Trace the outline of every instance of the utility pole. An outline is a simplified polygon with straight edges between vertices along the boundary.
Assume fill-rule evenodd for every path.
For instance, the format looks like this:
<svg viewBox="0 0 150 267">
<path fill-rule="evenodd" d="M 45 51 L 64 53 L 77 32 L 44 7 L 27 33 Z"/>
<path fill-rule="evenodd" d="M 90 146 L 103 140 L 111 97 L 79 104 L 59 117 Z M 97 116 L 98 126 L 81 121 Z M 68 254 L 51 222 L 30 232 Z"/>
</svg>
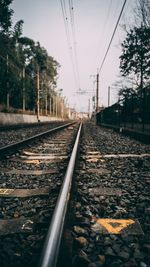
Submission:
<svg viewBox="0 0 150 267">
<path fill-rule="evenodd" d="M 50 93 L 49 102 L 49 113 L 51 117 L 52 109 L 52 100 L 51 95 Z"/>
<path fill-rule="evenodd" d="M 64 117 L 64 106 L 63 99 L 62 97 L 61 104 L 61 116 L 63 120 Z"/>
<path fill-rule="evenodd" d="M 7 111 L 9 108 L 9 102 L 10 96 L 8 91 L 9 91 L 8 77 L 8 54 L 7 54 L 6 58 L 6 62 L 7 70 L 6 68 L 7 76 L 6 74 L 7 80 L 6 84 L 7 90 Z"/>
<path fill-rule="evenodd" d="M 25 67 L 23 67 L 22 77 L 23 79 L 23 111 L 25 111 Z"/>
<path fill-rule="evenodd" d="M 39 123 L 40 121 L 39 117 L 40 103 L 40 95 L 38 94 L 40 94 L 39 90 L 40 90 L 39 86 L 40 88 L 39 79 L 39 66 L 37 66 L 37 119 Z"/>
<path fill-rule="evenodd" d="M 58 101 L 57 97 L 58 99 L 57 94 L 56 92 L 56 99 L 55 97 L 56 103 L 55 102 L 56 108 L 56 118 L 58 115 Z"/>
<path fill-rule="evenodd" d="M 98 100 L 99 98 L 99 74 L 97 74 L 96 77 L 96 112 L 98 112 L 99 108 Z"/>
<path fill-rule="evenodd" d="M 108 86 L 108 108 L 110 105 L 110 86 Z"/>
<path fill-rule="evenodd" d="M 53 93 L 53 116 L 55 116 L 55 112 L 54 114 L 55 110 L 55 95 Z"/>
<path fill-rule="evenodd" d="M 47 88 L 44 90 L 46 91 L 45 94 L 45 114 L 47 117 L 47 105 L 48 107 L 47 98 Z"/>
<path fill-rule="evenodd" d="M 88 116 L 90 119 L 90 99 L 89 97 L 88 104 Z"/>
</svg>

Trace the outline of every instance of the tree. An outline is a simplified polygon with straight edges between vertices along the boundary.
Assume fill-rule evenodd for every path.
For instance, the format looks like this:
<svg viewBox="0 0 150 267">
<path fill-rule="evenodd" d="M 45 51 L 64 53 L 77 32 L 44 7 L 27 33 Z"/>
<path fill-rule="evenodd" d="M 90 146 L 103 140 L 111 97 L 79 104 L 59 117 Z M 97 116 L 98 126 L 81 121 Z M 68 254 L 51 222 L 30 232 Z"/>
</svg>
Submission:
<svg viewBox="0 0 150 267">
<path fill-rule="evenodd" d="M 7 100 L 9 97 L 9 81 L 11 81 L 11 75 L 9 75 L 9 70 L 8 63 L 9 53 L 11 49 L 11 44 L 10 40 L 11 30 L 12 20 L 11 20 L 13 12 L 13 10 L 9 7 L 12 2 L 12 0 L 1 0 L 0 3 L 0 60 L 0 96 L 2 97 L 2 101 L 3 101 L 5 97 L 6 100 L 6 94 L 7 96 Z M 8 102 L 9 105 L 9 99 L 7 102 Z"/>
<path fill-rule="evenodd" d="M 131 75 L 136 76 L 139 83 L 140 88 L 142 89 L 143 87 L 143 83 L 144 83 L 149 79 L 150 75 L 150 29 L 149 27 L 141 26 L 140 28 L 134 27 L 134 28 L 130 30 L 122 44 L 122 54 L 120 57 L 120 68 L 122 75 L 126 77 Z"/>
<path fill-rule="evenodd" d="M 134 11 L 135 14 L 135 18 L 136 24 L 140 26 L 142 24 L 146 27 L 150 27 L 150 1 L 148 0 L 138 0 L 137 3 L 136 9 Z"/>
<path fill-rule="evenodd" d="M 13 0 L 0 0 L 0 103 L 5 105 L 7 101 L 7 106 L 9 109 L 9 104 L 15 108 L 20 108 L 35 109 L 36 105 L 37 83 L 37 73 L 39 70 L 40 82 L 41 86 L 40 90 L 46 91 L 43 93 L 47 102 L 48 93 L 51 85 L 56 84 L 57 76 L 57 69 L 59 65 L 52 57 L 48 55 L 47 50 L 41 46 L 39 42 L 35 43 L 32 39 L 23 36 L 23 20 L 19 20 L 12 28 L 12 20 L 13 10 L 9 7 Z"/>
<path fill-rule="evenodd" d="M 9 5 L 11 4 L 13 0 L 1 0 L 0 3 L 0 31 L 6 34 L 7 33 L 8 33 L 10 28 L 12 24 L 11 18 L 13 13 L 13 11 L 14 10 L 10 9 Z"/>
</svg>

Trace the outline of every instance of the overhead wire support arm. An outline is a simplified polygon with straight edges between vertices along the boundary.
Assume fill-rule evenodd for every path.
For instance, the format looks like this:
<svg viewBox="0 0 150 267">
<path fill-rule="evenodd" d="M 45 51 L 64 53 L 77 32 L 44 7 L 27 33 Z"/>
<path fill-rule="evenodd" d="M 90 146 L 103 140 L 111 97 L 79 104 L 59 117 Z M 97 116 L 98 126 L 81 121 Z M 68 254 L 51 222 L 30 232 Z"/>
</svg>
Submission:
<svg viewBox="0 0 150 267">
<path fill-rule="evenodd" d="M 120 13 L 116 24 L 112 35 L 107 49 L 102 62 L 99 69 L 98 74 L 99 74 L 102 68 L 104 63 L 109 50 L 113 39 L 118 26 L 120 20 L 124 9 L 125 5 L 127 1 L 128 0 L 124 0 L 124 2 Z"/>
</svg>

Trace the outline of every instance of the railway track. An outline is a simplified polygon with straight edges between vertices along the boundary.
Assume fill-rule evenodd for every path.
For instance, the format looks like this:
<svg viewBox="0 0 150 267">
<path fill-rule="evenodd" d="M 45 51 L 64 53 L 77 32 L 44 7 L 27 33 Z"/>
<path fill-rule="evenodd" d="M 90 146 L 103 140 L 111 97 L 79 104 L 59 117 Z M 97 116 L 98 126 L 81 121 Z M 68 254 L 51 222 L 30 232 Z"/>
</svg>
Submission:
<svg viewBox="0 0 150 267">
<path fill-rule="evenodd" d="M 2 147 L 22 140 L 30 137 L 39 133 L 40 132 L 44 132 L 57 127 L 63 125 L 67 124 L 69 122 L 59 121 L 50 121 L 52 122 L 42 123 L 37 123 L 18 125 L 0 126 L 0 147 Z"/>
<path fill-rule="evenodd" d="M 67 124 L 63 130 L 64 126 L 54 129 L 27 139 L 7 146 L 0 149 L 1 155 L 0 180 L 0 266 L 8 267 L 9 266 L 36 266 L 39 262 L 44 241 L 52 216 L 56 203 L 57 198 L 61 187 L 72 149 L 79 125 Z"/>
<path fill-rule="evenodd" d="M 68 143 L 65 153 L 63 147 L 67 140 L 71 139 L 73 129 L 73 125 L 60 137 L 54 136 L 55 142 L 52 138 L 40 144 L 38 149 L 36 144 L 29 144 L 27 148 L 15 153 L 2 162 L 1 181 L 1 187 L 5 196 L 1 196 L 0 200 L 2 204 L 1 214 L 3 223 L 0 227 L 1 236 L 0 241 L 2 266 L 29 266 L 52 267 L 56 266 L 63 267 L 100 267 L 149 267 L 150 237 L 149 221 L 150 217 L 149 199 L 150 157 L 150 147 L 117 134 L 110 130 L 104 130 L 90 123 L 84 123 L 79 160 L 74 176 L 76 158 L 81 130 L 81 125 L 77 136 L 72 155 Z M 13 189 L 15 184 L 17 189 L 6 196 L 5 188 Z M 73 188 L 71 190 L 71 180 L 74 175 Z M 14 219 L 20 223 L 13 226 Z M 68 167 L 68 155 L 71 155 Z M 6 220 L 7 227 L 3 226 Z M 62 233 L 64 239 L 61 241 Z M 52 221 L 49 228 L 49 221 Z M 64 181 L 61 188 L 62 180 Z"/>
<path fill-rule="evenodd" d="M 78 266 L 97 267 L 101 266 L 106 267 L 148 267 L 150 263 L 150 205 L 149 195 L 150 193 L 150 146 L 143 144 L 117 134 L 110 130 L 105 130 L 95 126 L 90 123 L 86 123 L 83 127 L 83 131 L 80 160 L 78 168 L 76 172 L 76 186 L 77 190 L 75 195 L 73 204 L 75 217 L 71 227 L 68 231 L 72 237 L 72 251 L 70 251 L 72 261 L 70 266 L 76 267 Z"/>
</svg>

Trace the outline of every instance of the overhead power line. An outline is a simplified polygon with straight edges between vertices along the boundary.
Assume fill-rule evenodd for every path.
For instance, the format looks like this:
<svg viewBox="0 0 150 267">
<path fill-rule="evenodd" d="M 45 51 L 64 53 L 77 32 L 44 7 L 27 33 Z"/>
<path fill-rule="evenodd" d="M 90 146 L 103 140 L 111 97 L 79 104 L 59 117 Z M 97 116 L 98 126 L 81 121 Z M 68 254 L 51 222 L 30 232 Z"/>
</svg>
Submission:
<svg viewBox="0 0 150 267">
<path fill-rule="evenodd" d="M 60 0 L 62 12 L 64 23 L 67 40 L 70 56 L 71 61 L 73 70 L 74 77 L 75 83 L 78 88 L 80 88 L 80 81 L 79 76 L 78 63 L 76 47 L 75 27 L 74 22 L 74 14 L 73 9 L 74 11 L 73 5 L 73 1 L 71 0 L 69 0 L 69 6 L 67 9 L 65 0 Z M 67 11 L 70 11 L 70 19 L 68 19 Z M 70 31 L 70 29 L 72 32 L 72 37 Z M 69 22 L 71 23 L 69 26 Z"/>
<path fill-rule="evenodd" d="M 80 88 L 80 78 L 79 73 L 78 62 L 78 58 L 77 54 L 76 45 L 77 44 L 76 41 L 75 26 L 74 17 L 74 13 L 73 0 L 69 0 L 69 8 L 70 12 L 71 24 L 72 33 L 73 41 L 74 55 L 75 59 L 75 63 L 77 75 L 78 84 L 78 88 Z"/>
<path fill-rule="evenodd" d="M 104 24 L 103 29 L 102 36 L 104 34 L 107 27 L 108 21 L 109 23 L 109 18 L 112 4 L 112 0 L 110 0 L 110 2 L 108 8 L 107 13 Z"/>
<path fill-rule="evenodd" d="M 109 50 L 113 39 L 118 26 L 120 20 L 124 9 L 125 5 L 127 1 L 128 0 L 124 0 L 124 2 L 121 10 L 116 24 L 112 35 L 107 49 L 101 64 L 99 69 L 98 74 L 99 74 L 102 68 L 104 63 Z"/>
<path fill-rule="evenodd" d="M 65 2 L 64 0 L 60 0 L 62 12 L 64 23 L 66 35 L 68 47 L 71 61 L 73 72 L 75 83 L 77 83 L 77 80 L 75 71 L 75 67 L 73 58 L 72 49 L 70 36 L 69 31 L 68 20 L 66 8 Z"/>
</svg>

